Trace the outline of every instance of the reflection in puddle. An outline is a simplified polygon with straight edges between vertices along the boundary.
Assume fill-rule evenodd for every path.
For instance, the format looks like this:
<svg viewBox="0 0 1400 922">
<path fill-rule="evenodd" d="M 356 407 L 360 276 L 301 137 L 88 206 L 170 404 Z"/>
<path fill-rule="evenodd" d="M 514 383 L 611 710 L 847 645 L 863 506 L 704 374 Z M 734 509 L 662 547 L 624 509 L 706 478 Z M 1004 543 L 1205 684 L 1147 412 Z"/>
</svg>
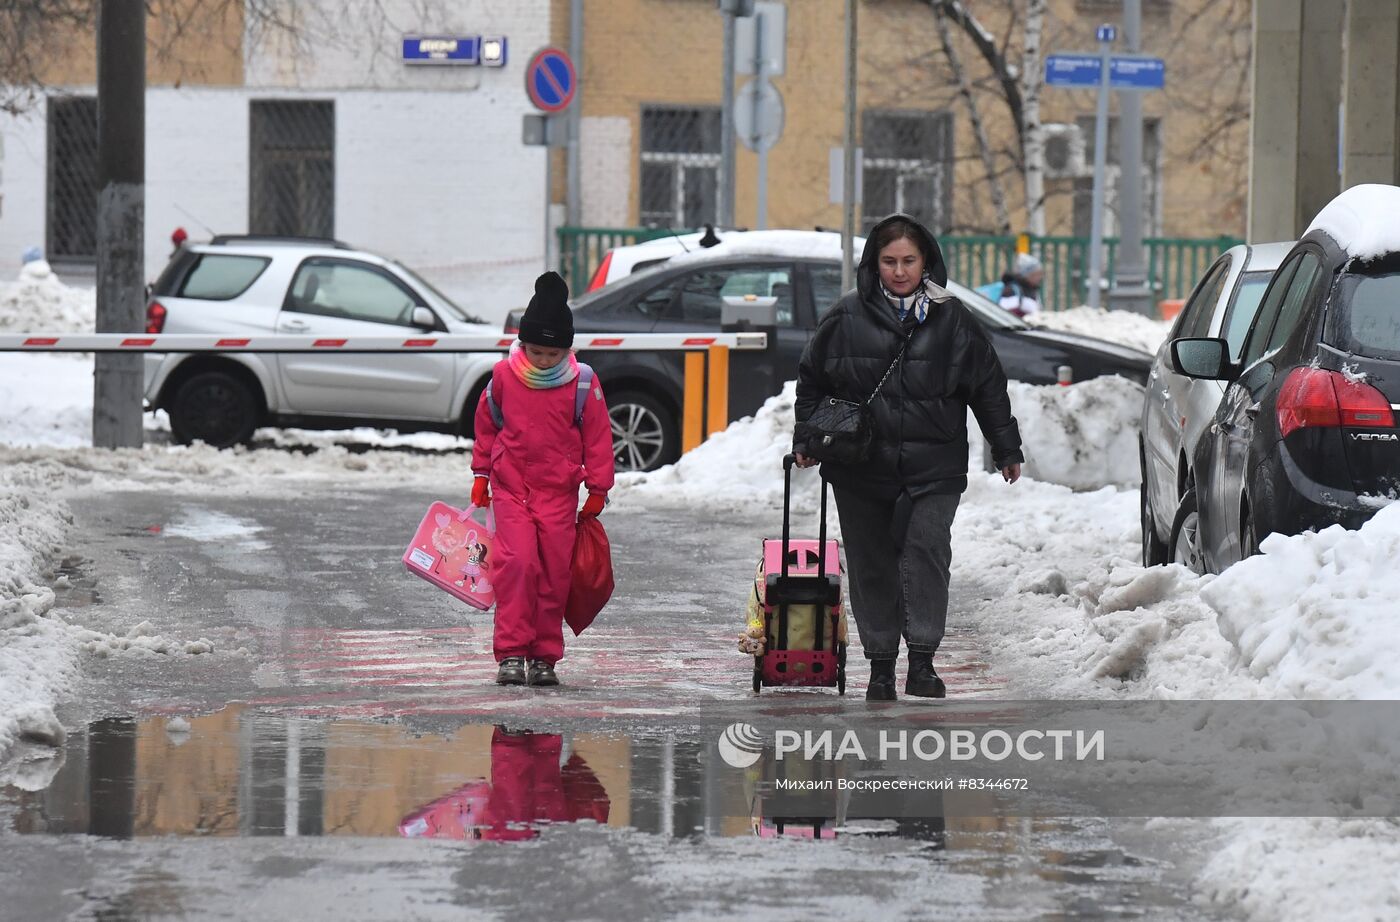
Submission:
<svg viewBox="0 0 1400 922">
<path fill-rule="evenodd" d="M 51 574 L 50 585 L 55 595 L 55 608 L 62 609 L 86 607 L 102 603 L 103 599 L 97 588 L 97 578 L 90 571 L 91 560 L 76 555 L 64 557 Z"/>
<path fill-rule="evenodd" d="M 706 755 L 712 742 L 659 728 L 610 732 L 537 732 L 502 724 L 431 725 L 303 719 L 237 705 L 206 716 L 100 720 L 71 735 L 57 771 L 40 779 L 48 786 L 0 786 L 0 804 L 20 834 L 85 834 L 122 839 L 157 836 L 370 836 L 513 842 L 541 837 L 552 825 L 581 823 L 652 834 L 673 841 L 728 837 L 802 839 L 885 855 L 891 847 L 997 882 L 1042 881 L 1094 917 L 1096 905 L 1171 905 L 1180 897 L 1161 886 L 1162 867 L 1116 850 L 1090 822 L 993 816 L 984 792 L 942 792 L 895 817 L 873 814 L 857 793 L 805 789 L 780 803 L 777 782 L 818 782 L 841 777 L 847 770 L 841 762 L 778 761 L 766 754 L 747 769 L 734 769 Z M 778 851 L 773 860 L 790 861 L 792 852 Z"/>
</svg>

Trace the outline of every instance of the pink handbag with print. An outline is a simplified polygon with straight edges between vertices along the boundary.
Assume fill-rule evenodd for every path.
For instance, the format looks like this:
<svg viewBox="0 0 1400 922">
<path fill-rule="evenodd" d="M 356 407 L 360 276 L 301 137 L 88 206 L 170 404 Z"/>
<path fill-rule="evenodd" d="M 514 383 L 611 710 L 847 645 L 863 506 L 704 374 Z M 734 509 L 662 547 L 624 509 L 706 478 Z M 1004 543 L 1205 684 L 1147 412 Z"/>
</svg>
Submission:
<svg viewBox="0 0 1400 922">
<path fill-rule="evenodd" d="M 478 610 L 489 610 L 496 602 L 491 577 L 495 527 L 494 516 L 488 508 L 483 519 L 477 517 L 478 509 L 474 506 L 459 510 L 442 502 L 433 502 L 403 556 L 403 564 L 410 571 Z"/>
</svg>

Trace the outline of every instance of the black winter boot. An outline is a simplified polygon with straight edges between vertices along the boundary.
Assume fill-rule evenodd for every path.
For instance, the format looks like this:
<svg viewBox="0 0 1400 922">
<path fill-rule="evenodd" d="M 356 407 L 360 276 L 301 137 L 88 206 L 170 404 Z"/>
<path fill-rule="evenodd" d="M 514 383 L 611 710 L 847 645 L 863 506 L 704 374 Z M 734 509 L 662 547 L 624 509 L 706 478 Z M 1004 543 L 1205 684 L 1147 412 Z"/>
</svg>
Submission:
<svg viewBox="0 0 1400 922">
<path fill-rule="evenodd" d="M 883 701 L 891 701 L 896 700 L 895 659 L 871 659 L 870 664 L 870 677 L 867 688 L 866 700 Z"/>
<path fill-rule="evenodd" d="M 541 659 L 534 659 L 529 662 L 528 675 L 528 683 L 532 686 L 557 686 L 559 681 L 554 671 L 553 665 Z"/>
<path fill-rule="evenodd" d="M 500 685 L 526 685 L 525 658 L 517 656 L 503 658 L 499 665 L 496 683 Z"/>
<path fill-rule="evenodd" d="M 907 695 L 922 697 L 942 698 L 946 697 L 946 685 L 937 674 L 932 664 L 933 654 L 910 652 L 908 656 L 909 668 L 905 691 Z"/>
</svg>

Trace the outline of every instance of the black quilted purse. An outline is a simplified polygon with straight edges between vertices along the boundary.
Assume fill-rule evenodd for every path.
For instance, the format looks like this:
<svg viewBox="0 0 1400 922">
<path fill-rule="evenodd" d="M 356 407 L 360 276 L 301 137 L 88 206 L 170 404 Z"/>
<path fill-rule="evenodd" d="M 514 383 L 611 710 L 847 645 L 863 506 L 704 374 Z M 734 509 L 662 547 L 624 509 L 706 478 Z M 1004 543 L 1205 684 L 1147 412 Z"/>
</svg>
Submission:
<svg viewBox="0 0 1400 922">
<path fill-rule="evenodd" d="M 912 330 L 906 337 L 894 359 L 868 398 L 859 403 L 832 396 L 822 396 L 809 418 L 797 426 L 798 441 L 806 444 L 805 455 L 819 461 L 846 464 L 858 463 L 868 459 L 873 439 L 873 421 L 870 406 L 901 359 L 912 335 Z"/>
</svg>

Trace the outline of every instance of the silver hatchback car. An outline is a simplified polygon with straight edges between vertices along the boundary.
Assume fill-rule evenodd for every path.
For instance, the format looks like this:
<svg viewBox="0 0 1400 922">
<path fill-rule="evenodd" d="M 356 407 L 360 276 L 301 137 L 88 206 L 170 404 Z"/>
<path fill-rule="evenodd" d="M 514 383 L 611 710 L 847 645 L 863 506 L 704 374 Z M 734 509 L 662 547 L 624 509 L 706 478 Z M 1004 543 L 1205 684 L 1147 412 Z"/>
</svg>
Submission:
<svg viewBox="0 0 1400 922">
<path fill-rule="evenodd" d="M 1233 362 L 1238 360 L 1246 336 L 1272 275 L 1294 244 L 1280 243 L 1233 246 L 1214 262 L 1195 287 L 1167 337 L 1155 355 L 1146 388 L 1140 431 L 1142 556 L 1144 567 L 1179 561 L 1199 570 L 1197 562 L 1190 559 L 1197 545 L 1190 533 L 1192 522 L 1177 522 L 1180 500 L 1193 482 L 1190 466 L 1198 440 L 1215 413 L 1225 390 L 1223 382 L 1191 379 L 1171 370 L 1169 342 L 1180 337 L 1223 337 L 1229 342 Z"/>
<path fill-rule="evenodd" d="M 294 425 L 310 428 L 347 428 L 360 425 L 388 426 L 407 431 L 430 429 L 470 435 L 477 402 L 499 353 L 308 354 L 150 354 L 145 355 L 145 398 L 148 408 L 168 410 L 173 438 L 182 445 L 198 440 L 220 448 L 246 441 L 260 425 Z M 417 333 L 496 334 L 499 328 L 471 316 L 402 264 L 329 240 L 223 235 L 208 243 L 181 248 L 153 287 L 147 309 L 147 332 L 251 335 L 276 333 L 333 337 L 411 335 Z"/>
</svg>

